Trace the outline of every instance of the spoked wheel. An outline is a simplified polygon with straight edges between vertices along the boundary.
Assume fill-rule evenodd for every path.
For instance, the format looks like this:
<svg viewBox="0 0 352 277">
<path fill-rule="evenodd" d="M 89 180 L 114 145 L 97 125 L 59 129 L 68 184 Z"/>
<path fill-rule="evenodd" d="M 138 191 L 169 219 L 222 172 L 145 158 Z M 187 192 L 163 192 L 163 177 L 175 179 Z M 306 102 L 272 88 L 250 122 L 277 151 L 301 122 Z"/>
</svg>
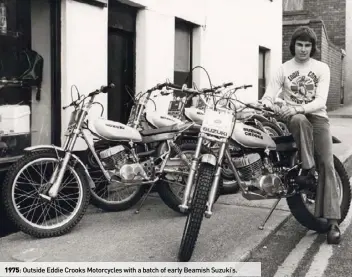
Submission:
<svg viewBox="0 0 352 277">
<path fill-rule="evenodd" d="M 167 173 L 164 178 L 164 179 L 158 182 L 158 191 L 159 195 L 165 204 L 172 209 L 177 212 L 182 213 L 178 207 L 182 202 L 185 189 L 187 181 L 188 173 L 190 169 L 186 163 L 182 161 L 184 164 L 176 170 L 181 171 L 185 174 L 173 174 Z M 191 143 L 187 143 L 179 146 L 182 151 L 191 161 L 196 149 L 196 144 Z M 220 196 L 220 191 L 223 185 L 222 177 L 219 182 L 219 189 L 215 201 L 216 202 Z M 209 153 L 211 151 L 204 146 L 201 151 L 201 154 Z M 191 191 L 190 200 L 194 192 L 194 185 Z M 176 153 L 172 153 L 170 159 L 178 155 Z M 175 158 L 179 160 L 179 157 Z"/>
<path fill-rule="evenodd" d="M 92 152 L 88 149 L 82 156 L 82 159 L 86 165 L 90 176 L 95 184 L 95 188 L 91 189 L 91 203 L 96 207 L 105 211 L 110 212 L 121 211 L 126 210 L 133 206 L 142 198 L 144 191 L 144 187 L 140 186 L 129 186 L 125 185 L 115 182 L 109 182 L 102 171 Z M 109 147 L 114 146 L 108 144 L 104 141 L 98 141 L 94 146 L 97 154 L 99 155 L 100 151 L 107 149 Z"/>
<path fill-rule="evenodd" d="M 263 127 L 267 133 L 268 134 L 272 137 L 284 136 L 283 135 L 285 134 L 283 130 L 282 130 L 280 126 L 279 126 L 274 123 L 267 121 L 269 122 L 263 121 L 265 122 L 262 122 Z"/>
<path fill-rule="evenodd" d="M 103 173 L 100 168 L 90 169 L 89 172 L 91 177 L 96 187 L 91 190 L 91 201 L 93 205 L 99 208 L 109 212 L 126 210 L 133 206 L 142 198 L 144 191 L 143 187 L 139 185 L 137 186 L 127 186 L 118 183 L 110 182 L 106 179 Z"/>
<path fill-rule="evenodd" d="M 207 203 L 209 193 L 212 183 L 215 172 L 215 167 L 209 164 L 202 163 L 199 168 L 199 173 L 198 178 L 195 189 L 194 197 L 193 197 L 190 209 L 190 213 L 188 214 L 183 234 L 179 251 L 178 256 L 179 261 L 184 262 L 189 261 L 193 253 L 199 233 Z"/>
<path fill-rule="evenodd" d="M 64 174 L 61 185 L 59 189 L 57 197 L 49 199 L 45 197 L 50 186 L 49 181 L 55 169 L 60 162 L 56 155 L 55 151 L 49 150 L 43 150 L 29 153 L 16 162 L 8 171 L 3 187 L 4 205 L 7 213 L 11 221 L 22 231 L 30 235 L 41 238 L 59 236 L 69 232 L 82 218 L 89 203 L 90 193 L 85 174 L 82 168 L 69 163 Z"/>
</svg>

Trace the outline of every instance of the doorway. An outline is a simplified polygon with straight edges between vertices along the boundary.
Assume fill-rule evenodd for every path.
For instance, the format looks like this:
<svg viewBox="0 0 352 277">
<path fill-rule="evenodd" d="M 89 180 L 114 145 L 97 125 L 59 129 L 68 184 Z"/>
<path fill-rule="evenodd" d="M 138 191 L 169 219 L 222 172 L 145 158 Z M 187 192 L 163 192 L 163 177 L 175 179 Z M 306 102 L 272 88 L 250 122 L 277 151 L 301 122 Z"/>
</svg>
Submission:
<svg viewBox="0 0 352 277">
<path fill-rule="evenodd" d="M 126 124 L 129 116 L 133 101 L 130 93 L 134 94 L 135 80 L 135 26 L 137 9 L 126 5 L 124 5 L 116 1 L 109 1 L 108 34 L 108 83 L 115 83 L 115 88 L 108 93 L 108 119 Z"/>
</svg>

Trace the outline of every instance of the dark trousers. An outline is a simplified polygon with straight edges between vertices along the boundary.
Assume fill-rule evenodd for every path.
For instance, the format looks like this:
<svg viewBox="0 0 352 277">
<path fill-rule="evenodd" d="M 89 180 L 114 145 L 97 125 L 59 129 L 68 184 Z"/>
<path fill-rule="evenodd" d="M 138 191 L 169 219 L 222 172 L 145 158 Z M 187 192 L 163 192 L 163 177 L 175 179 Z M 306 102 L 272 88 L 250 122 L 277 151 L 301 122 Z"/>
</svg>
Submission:
<svg viewBox="0 0 352 277">
<path fill-rule="evenodd" d="M 303 169 L 309 169 L 315 166 L 314 153 L 316 154 L 319 172 L 317 192 L 315 202 L 315 216 L 330 219 L 340 219 L 339 195 L 337 185 L 338 185 L 335 173 L 332 148 L 332 136 L 331 136 L 329 119 L 324 117 L 313 115 L 307 115 L 297 114 L 292 117 L 289 122 L 288 127 L 293 136 L 298 147 Z"/>
</svg>

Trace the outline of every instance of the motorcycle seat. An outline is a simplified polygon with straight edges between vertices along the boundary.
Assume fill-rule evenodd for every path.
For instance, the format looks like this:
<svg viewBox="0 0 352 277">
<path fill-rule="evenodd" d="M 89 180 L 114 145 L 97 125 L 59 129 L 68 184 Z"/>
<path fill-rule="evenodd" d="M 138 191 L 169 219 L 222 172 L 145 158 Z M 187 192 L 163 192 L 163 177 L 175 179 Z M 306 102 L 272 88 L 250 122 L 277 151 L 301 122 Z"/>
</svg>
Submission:
<svg viewBox="0 0 352 277">
<path fill-rule="evenodd" d="M 144 130 L 140 132 L 142 136 L 150 136 L 160 134 L 169 133 L 173 133 L 188 129 L 186 128 L 192 125 L 189 123 L 183 123 L 181 124 L 176 124 L 169 126 L 159 128 L 155 129 Z"/>
</svg>

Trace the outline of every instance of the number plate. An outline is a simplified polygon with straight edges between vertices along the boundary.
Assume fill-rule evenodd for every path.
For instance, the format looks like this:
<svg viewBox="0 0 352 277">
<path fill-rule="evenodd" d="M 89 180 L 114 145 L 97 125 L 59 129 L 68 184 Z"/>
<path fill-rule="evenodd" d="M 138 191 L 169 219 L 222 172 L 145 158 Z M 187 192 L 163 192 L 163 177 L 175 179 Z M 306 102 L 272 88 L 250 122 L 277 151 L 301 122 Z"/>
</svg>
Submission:
<svg viewBox="0 0 352 277">
<path fill-rule="evenodd" d="M 228 137 L 230 137 L 233 125 L 233 116 L 232 114 L 225 111 L 216 111 L 209 109 L 207 109 L 205 114 L 203 123 L 201 129 L 202 132 L 209 134 L 227 138 Z"/>
<path fill-rule="evenodd" d="M 76 110 L 72 112 L 70 118 L 67 129 L 65 133 L 65 137 L 66 136 L 70 135 L 75 126 L 76 121 L 78 112 L 76 111 L 78 110 Z"/>
</svg>

